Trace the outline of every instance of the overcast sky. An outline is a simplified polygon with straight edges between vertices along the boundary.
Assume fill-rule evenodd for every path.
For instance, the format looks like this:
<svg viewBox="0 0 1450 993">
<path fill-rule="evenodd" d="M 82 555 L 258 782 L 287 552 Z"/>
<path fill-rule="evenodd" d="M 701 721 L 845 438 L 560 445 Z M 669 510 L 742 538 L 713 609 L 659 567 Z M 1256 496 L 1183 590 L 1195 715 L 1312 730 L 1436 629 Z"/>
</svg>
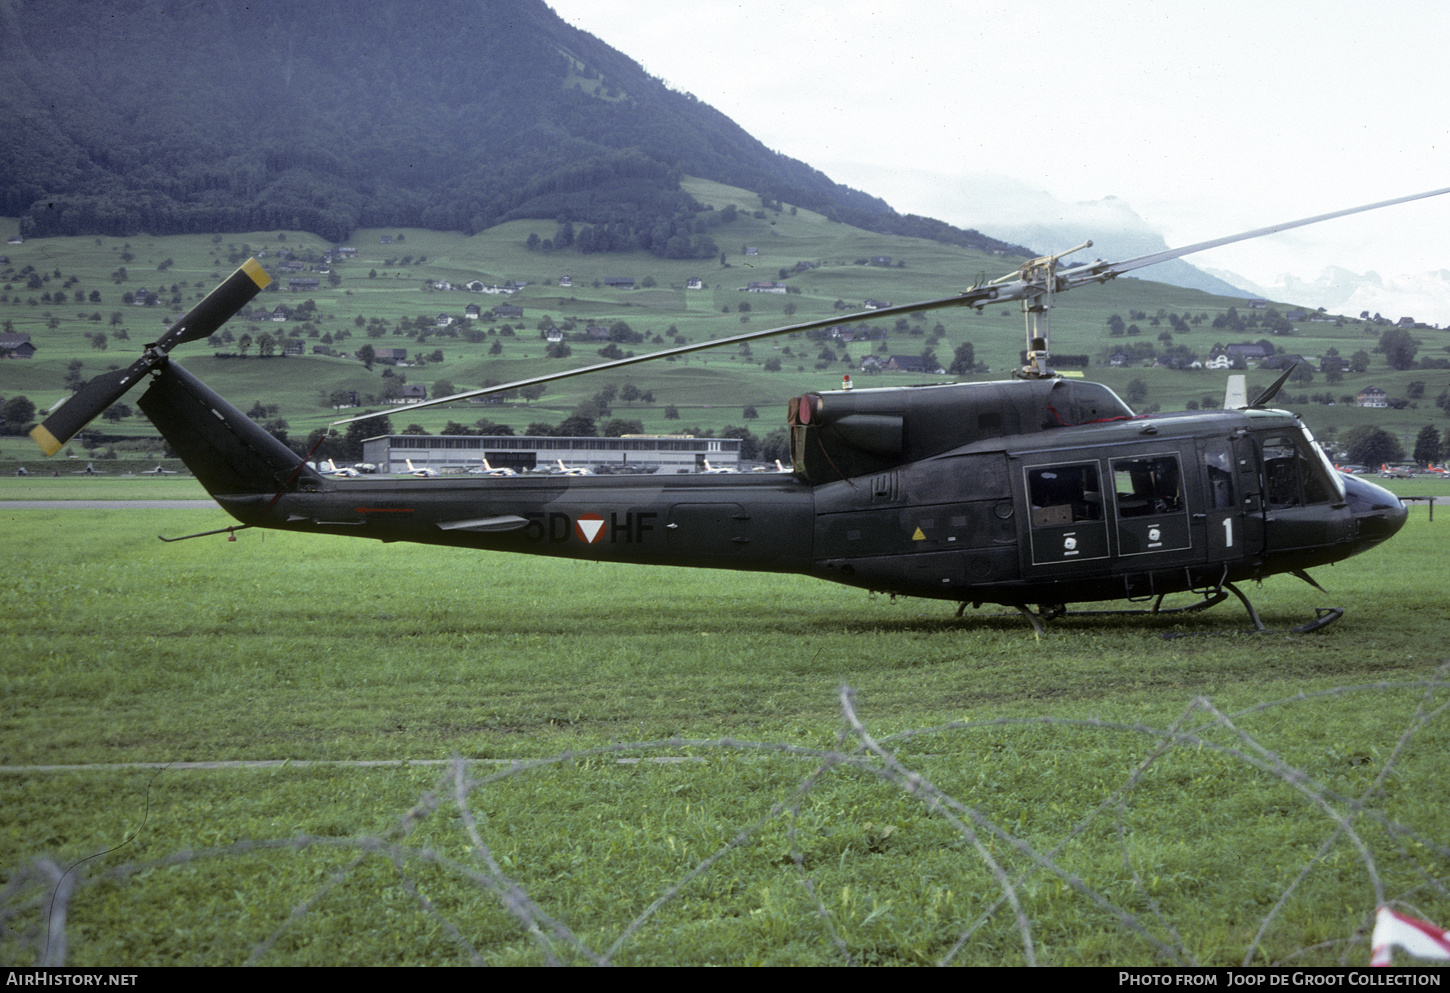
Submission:
<svg viewBox="0 0 1450 993">
<path fill-rule="evenodd" d="M 1450 184 L 1450 102 L 1446 98 L 1450 4 L 1412 0 L 1089 2 L 980 3 L 975 0 L 752 0 L 548 0 L 561 16 L 639 62 L 649 73 L 719 109 L 769 147 L 821 169 L 835 180 L 881 197 L 901 212 L 923 214 L 989 233 L 1008 221 L 1078 217 L 1082 204 L 1117 196 L 1174 246 Z M 1189 260 L 1206 269 L 1230 270 L 1268 287 L 1285 274 L 1312 282 L 1329 266 L 1379 274 L 1386 289 L 1351 299 L 1348 306 L 1450 325 L 1450 194 L 1197 255 Z"/>
</svg>

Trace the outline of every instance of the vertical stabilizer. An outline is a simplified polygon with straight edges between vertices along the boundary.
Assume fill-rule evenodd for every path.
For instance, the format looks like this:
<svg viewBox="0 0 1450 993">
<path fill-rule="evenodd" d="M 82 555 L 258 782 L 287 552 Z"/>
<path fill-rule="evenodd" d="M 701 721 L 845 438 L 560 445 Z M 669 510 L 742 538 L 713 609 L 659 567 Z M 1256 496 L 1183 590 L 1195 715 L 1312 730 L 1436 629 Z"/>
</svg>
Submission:
<svg viewBox="0 0 1450 993">
<path fill-rule="evenodd" d="M 287 484 L 317 479 L 315 472 L 302 466 L 304 460 L 174 361 L 169 361 L 139 401 L 139 406 L 210 494 L 274 493 Z"/>
</svg>

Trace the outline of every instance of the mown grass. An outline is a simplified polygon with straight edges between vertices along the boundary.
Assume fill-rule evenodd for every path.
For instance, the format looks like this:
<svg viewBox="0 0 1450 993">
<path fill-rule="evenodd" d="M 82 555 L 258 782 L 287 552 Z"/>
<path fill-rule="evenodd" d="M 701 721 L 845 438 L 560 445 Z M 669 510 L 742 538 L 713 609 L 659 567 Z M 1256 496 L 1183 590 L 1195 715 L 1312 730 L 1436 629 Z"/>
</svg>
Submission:
<svg viewBox="0 0 1450 993">
<path fill-rule="evenodd" d="M 1057 622 L 1040 642 L 1020 619 L 985 608 L 956 620 L 951 603 L 884 600 L 810 579 L 556 561 L 271 533 L 162 546 L 151 535 L 216 527 L 219 511 L 13 511 L 0 582 L 11 611 L 0 625 L 0 762 L 7 766 L 242 759 L 555 759 L 529 768 L 474 763 L 462 789 L 439 767 L 9 771 L 1 774 L 0 866 L 6 867 L 0 960 L 36 962 L 46 942 L 40 907 L 50 889 L 24 868 L 46 857 L 60 868 L 126 843 L 77 867 L 66 930 L 71 964 L 381 964 L 611 960 L 623 964 L 1014 963 L 1363 962 L 1368 948 L 1354 937 L 1381 899 L 1405 898 L 1433 919 L 1448 919 L 1443 719 L 1415 728 L 1415 715 L 1445 703 L 1441 531 L 1419 512 L 1389 547 L 1316 574 L 1330 596 L 1284 576 L 1250 592 L 1273 633 L 1256 635 L 1229 604 L 1187 619 L 1080 616 Z M 534 937 L 493 891 L 511 879 L 554 921 Z M 1339 624 L 1307 637 L 1284 631 L 1326 604 L 1349 608 Z M 842 685 L 881 752 L 867 752 L 842 716 Z M 1029 940 L 1003 893 L 1019 901 Z M 1162 728 L 1185 735 L 1164 751 Z"/>
</svg>

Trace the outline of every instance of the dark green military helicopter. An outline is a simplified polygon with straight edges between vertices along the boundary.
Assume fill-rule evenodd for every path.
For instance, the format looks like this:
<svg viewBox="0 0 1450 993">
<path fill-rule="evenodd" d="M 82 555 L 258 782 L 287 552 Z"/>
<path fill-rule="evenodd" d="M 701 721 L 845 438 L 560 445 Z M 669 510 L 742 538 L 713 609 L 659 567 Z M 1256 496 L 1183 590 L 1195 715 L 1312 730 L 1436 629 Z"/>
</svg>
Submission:
<svg viewBox="0 0 1450 993">
<path fill-rule="evenodd" d="M 168 357 L 175 345 L 208 337 L 271 281 L 251 259 L 154 343 L 129 368 L 99 375 L 52 412 L 31 434 L 49 455 L 142 379 L 150 381 L 139 405 L 217 502 L 244 526 L 624 562 L 798 573 L 890 594 L 1014 606 L 1037 628 L 1075 602 L 1148 600 L 1156 613 L 1164 595 L 1192 591 L 1197 610 L 1236 594 L 1260 629 L 1257 613 L 1235 583 L 1288 572 L 1315 585 L 1305 569 L 1356 555 L 1392 537 L 1406 520 L 1404 504 L 1385 489 L 1335 471 L 1296 414 L 1265 408 L 1284 378 L 1245 407 L 1140 417 L 1104 385 L 1060 377 L 1049 364 L 1048 321 L 1055 294 L 1190 253 L 1345 215 L 1450 192 L 1442 189 L 1269 227 L 1121 262 L 1062 266 L 1066 253 L 1031 260 L 1009 275 L 946 298 L 728 337 L 428 401 L 432 405 L 764 337 L 934 309 L 1020 301 L 1027 316 L 1027 362 L 1012 381 L 814 392 L 790 399 L 787 414 L 794 467 L 789 474 L 634 476 L 445 476 L 431 479 L 335 478 L 320 473 Z M 1343 612 L 1335 607 L 1298 630 L 1324 626 Z"/>
</svg>

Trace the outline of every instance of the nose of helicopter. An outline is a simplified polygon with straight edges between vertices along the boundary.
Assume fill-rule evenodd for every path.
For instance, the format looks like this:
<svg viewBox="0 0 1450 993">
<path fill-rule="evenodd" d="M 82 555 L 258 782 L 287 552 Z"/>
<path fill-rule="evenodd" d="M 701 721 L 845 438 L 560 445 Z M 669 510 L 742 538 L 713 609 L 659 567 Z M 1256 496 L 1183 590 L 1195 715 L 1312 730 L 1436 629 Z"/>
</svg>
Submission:
<svg viewBox="0 0 1450 993">
<path fill-rule="evenodd" d="M 1359 477 L 1347 475 L 1343 477 L 1348 503 L 1356 525 L 1356 541 L 1362 550 L 1383 542 L 1399 531 L 1407 517 L 1407 509 L 1401 500 L 1386 489 Z"/>
</svg>

